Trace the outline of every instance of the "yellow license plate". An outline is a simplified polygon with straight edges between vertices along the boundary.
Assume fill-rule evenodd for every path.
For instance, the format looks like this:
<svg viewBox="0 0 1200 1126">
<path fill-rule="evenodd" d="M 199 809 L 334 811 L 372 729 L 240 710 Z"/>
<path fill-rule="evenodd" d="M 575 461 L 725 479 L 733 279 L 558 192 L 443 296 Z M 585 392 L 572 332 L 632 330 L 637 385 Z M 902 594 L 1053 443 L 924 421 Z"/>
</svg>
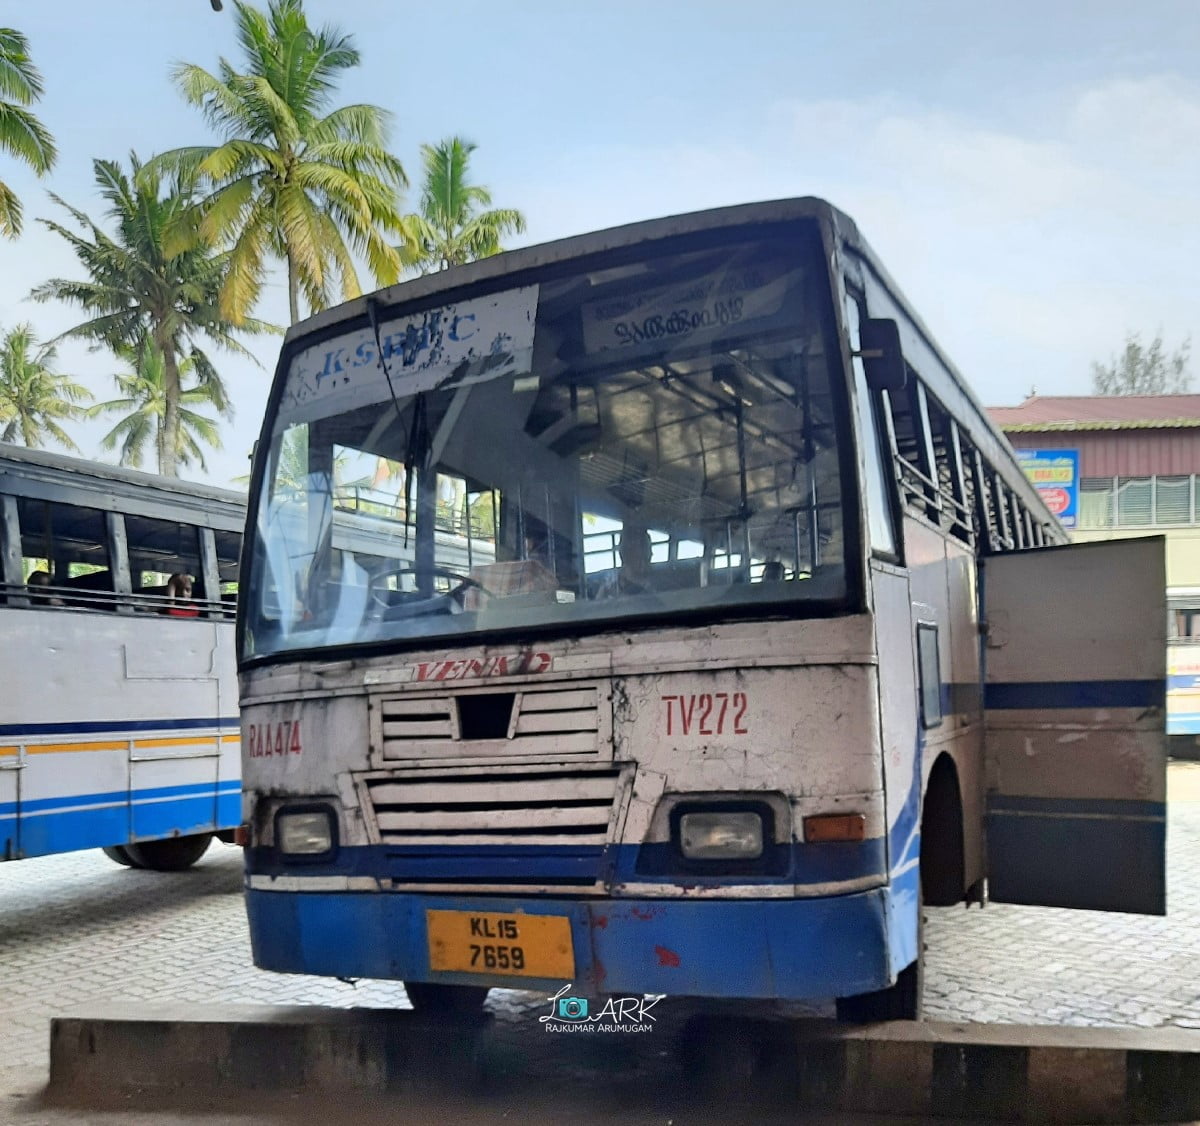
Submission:
<svg viewBox="0 0 1200 1126">
<path fill-rule="evenodd" d="M 430 970 L 525 977 L 573 979 L 575 972 L 572 937 L 569 918 L 558 916 L 442 910 L 426 910 Z"/>
</svg>

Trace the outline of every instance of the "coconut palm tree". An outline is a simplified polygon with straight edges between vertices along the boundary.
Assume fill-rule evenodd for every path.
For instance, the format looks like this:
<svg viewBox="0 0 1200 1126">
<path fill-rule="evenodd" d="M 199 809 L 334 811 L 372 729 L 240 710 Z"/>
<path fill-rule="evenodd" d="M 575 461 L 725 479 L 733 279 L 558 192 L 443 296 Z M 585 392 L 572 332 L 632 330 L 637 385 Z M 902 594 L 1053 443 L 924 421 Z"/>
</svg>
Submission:
<svg viewBox="0 0 1200 1126">
<path fill-rule="evenodd" d="M 28 107 L 41 97 L 43 90 L 41 75 L 31 62 L 27 38 L 13 28 L 0 28 L 0 149 L 27 164 L 39 176 L 45 175 L 52 167 L 57 155 L 54 139 Z M 22 207 L 15 193 L 4 183 L 0 181 L 0 236 L 16 237 L 22 229 Z"/>
<path fill-rule="evenodd" d="M 310 474 L 309 459 L 308 428 L 304 424 L 287 429 L 280 442 L 272 482 L 273 492 L 277 494 L 289 492 L 299 494 L 307 491 Z M 350 454 L 343 451 L 333 456 L 333 487 L 335 491 L 345 485 L 354 483 L 344 481 Z M 232 484 L 247 488 L 252 475 L 246 474 L 232 478 Z"/>
<path fill-rule="evenodd" d="M 491 209 L 491 194 L 487 188 L 470 183 L 468 165 L 476 145 L 459 137 L 452 137 L 433 145 L 423 145 L 421 150 L 424 171 L 418 212 L 405 216 L 407 242 L 400 249 L 403 263 L 423 274 L 497 254 L 501 249 L 501 240 L 509 234 L 524 232 L 526 225 L 523 213 L 514 209 Z"/>
<path fill-rule="evenodd" d="M 380 286 L 393 283 L 401 271 L 399 256 L 386 237 L 403 233 L 399 192 L 407 183 L 401 163 L 387 151 L 391 115 L 377 106 L 359 104 L 330 108 L 338 79 L 361 60 L 351 38 L 334 27 L 311 30 L 300 0 L 272 0 L 266 14 L 242 2 L 235 3 L 235 23 L 245 68 L 240 71 L 223 58 L 215 75 L 195 64 L 180 64 L 172 75 L 186 100 L 202 109 L 209 123 L 224 138 L 220 144 L 179 149 L 160 156 L 161 163 L 195 174 L 208 192 L 180 240 L 196 234 L 232 248 L 231 267 L 222 302 L 226 317 L 239 317 L 255 307 L 271 258 L 286 262 L 291 322 L 299 320 L 301 294 L 311 311 L 326 307 L 338 292 L 344 300 L 361 293 L 353 256 L 362 255 Z"/>
<path fill-rule="evenodd" d="M 162 358 L 164 395 L 161 473 L 176 476 L 178 451 L 186 445 L 180 435 L 183 388 L 181 366 L 188 359 L 202 384 L 216 379 L 216 369 L 198 342 L 205 340 L 234 354 L 251 355 L 234 336 L 235 331 L 258 333 L 272 327 L 246 317 L 235 322 L 221 313 L 220 295 L 230 268 L 229 253 L 218 253 L 199 241 L 179 250 L 167 246 L 166 233 L 195 202 L 188 186 L 176 177 L 164 178 L 130 154 L 131 174 L 112 161 L 94 161 L 95 178 L 114 230 L 112 236 L 81 211 L 52 195 L 83 231 L 82 235 L 50 220 L 41 222 L 68 241 L 89 277 L 84 281 L 53 278 L 33 290 L 35 300 L 65 302 L 81 308 L 89 318 L 62 335 L 84 339 L 126 357 L 149 339 Z"/>
<path fill-rule="evenodd" d="M 94 398 L 89 390 L 67 375 L 55 372 L 56 348 L 51 344 L 37 345 L 31 324 L 23 323 L 9 330 L 0 340 L 0 441 L 21 443 L 30 447 L 41 447 L 47 435 L 68 449 L 77 451 L 78 447 L 58 422 L 78 420 L 84 413 L 80 404 Z"/>
<path fill-rule="evenodd" d="M 166 446 L 167 371 L 163 352 L 147 338 L 135 349 L 121 348 L 121 356 L 130 366 L 130 370 L 112 376 L 122 397 L 93 405 L 86 413 L 91 417 L 127 412 L 100 442 L 103 449 L 120 449 L 119 463 L 141 469 L 148 446 L 153 448 L 159 472 L 171 460 L 177 465 L 198 464 L 202 470 L 207 469 L 200 443 L 215 449 L 222 448 L 216 420 L 191 408 L 210 405 L 221 417 L 232 418 L 232 410 L 224 386 L 215 373 L 206 373 L 201 362 L 189 355 L 179 363 L 180 387 L 178 414 L 179 422 L 173 459 L 168 457 Z M 192 386 L 182 386 L 190 378 Z"/>
</svg>

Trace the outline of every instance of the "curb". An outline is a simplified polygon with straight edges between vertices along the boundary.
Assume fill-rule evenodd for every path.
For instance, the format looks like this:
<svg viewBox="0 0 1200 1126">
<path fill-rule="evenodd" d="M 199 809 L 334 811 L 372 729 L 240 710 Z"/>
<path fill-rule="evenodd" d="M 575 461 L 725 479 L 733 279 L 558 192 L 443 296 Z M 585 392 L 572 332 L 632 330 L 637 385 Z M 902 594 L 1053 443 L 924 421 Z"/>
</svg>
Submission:
<svg viewBox="0 0 1200 1126">
<path fill-rule="evenodd" d="M 711 1015 L 690 1018 L 676 1040 L 678 1059 L 690 1084 L 716 1095 L 743 1093 L 817 1110 L 898 1115 L 1064 1123 L 1173 1122 L 1200 1119 L 1200 1032 L 1184 1029 L 1091 1028 L 900 1022 L 852 1028 L 823 1021 L 748 1020 Z M 102 1014 L 53 1018 L 49 1093 L 54 1097 L 102 1097 L 132 1093 L 168 1096 L 180 1092 L 294 1091 L 333 1097 L 397 1091 L 482 1089 L 529 1079 L 530 1064 L 511 1034 L 488 1020 L 449 1023 L 407 1011 L 241 1008 L 110 1009 Z"/>
<path fill-rule="evenodd" d="M 686 1035 L 691 1044 L 704 1046 L 687 1061 L 698 1071 L 729 1087 L 730 1060 L 744 1059 L 747 1047 L 756 1052 L 758 1068 L 773 1075 L 775 1089 L 808 1108 L 862 1113 L 1062 1123 L 1179 1122 L 1200 1119 L 1200 1032 L 1190 1030 L 895 1022 L 852 1028 L 821 1022 L 722 1022 L 702 1019 L 691 1023 Z"/>
</svg>

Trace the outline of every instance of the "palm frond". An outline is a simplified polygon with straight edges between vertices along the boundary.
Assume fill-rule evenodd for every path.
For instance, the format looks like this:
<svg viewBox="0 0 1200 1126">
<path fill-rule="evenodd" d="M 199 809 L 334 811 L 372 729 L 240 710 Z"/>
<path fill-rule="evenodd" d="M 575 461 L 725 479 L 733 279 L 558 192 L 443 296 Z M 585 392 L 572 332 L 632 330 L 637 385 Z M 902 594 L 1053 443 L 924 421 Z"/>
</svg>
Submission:
<svg viewBox="0 0 1200 1126">
<path fill-rule="evenodd" d="M 226 135 L 244 125 L 243 105 L 235 90 L 226 82 L 202 68 L 193 64 L 181 63 L 172 68 L 171 78 L 185 100 L 201 109 L 209 125 L 219 134 Z"/>
<path fill-rule="evenodd" d="M 336 141 L 347 141 L 385 150 L 389 144 L 393 115 L 377 106 L 359 103 L 346 105 L 333 110 L 314 123 L 306 134 L 310 147 Z"/>
<path fill-rule="evenodd" d="M 23 210 L 19 198 L 6 184 L 0 182 L 0 236 L 9 237 L 15 237 L 21 233 L 23 222 Z"/>
<path fill-rule="evenodd" d="M 29 109 L 0 100 L 0 148 L 29 165 L 37 175 L 44 175 L 52 168 L 57 156 L 56 145 L 50 133 Z"/>
<path fill-rule="evenodd" d="M 0 28 L 0 98 L 27 106 L 40 98 L 44 92 L 41 74 L 31 62 L 28 40 L 21 32 L 10 28 Z"/>
</svg>

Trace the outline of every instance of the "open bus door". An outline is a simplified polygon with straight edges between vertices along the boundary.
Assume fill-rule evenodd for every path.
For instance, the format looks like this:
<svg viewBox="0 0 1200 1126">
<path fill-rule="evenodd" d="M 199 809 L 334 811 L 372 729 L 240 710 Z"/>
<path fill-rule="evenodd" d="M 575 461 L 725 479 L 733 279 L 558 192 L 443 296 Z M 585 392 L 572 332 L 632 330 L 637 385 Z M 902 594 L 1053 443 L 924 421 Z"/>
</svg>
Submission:
<svg viewBox="0 0 1200 1126">
<path fill-rule="evenodd" d="M 1166 756 L 1165 719 L 1166 632 L 1164 539 L 1157 537 L 1040 549 L 985 559 L 981 589 L 986 632 L 984 644 L 989 895 L 995 901 L 1165 915 Z"/>
</svg>

